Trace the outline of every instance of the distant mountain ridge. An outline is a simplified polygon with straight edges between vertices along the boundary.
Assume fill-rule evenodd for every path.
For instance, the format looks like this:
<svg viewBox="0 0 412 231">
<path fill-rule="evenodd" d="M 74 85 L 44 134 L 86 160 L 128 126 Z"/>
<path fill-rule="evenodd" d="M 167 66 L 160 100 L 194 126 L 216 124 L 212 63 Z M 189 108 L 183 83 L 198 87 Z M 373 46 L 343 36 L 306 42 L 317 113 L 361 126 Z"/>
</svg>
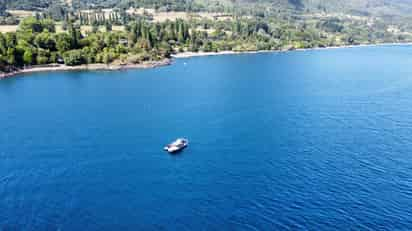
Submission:
<svg viewBox="0 0 412 231">
<path fill-rule="evenodd" d="M 363 12 L 371 14 L 379 14 L 383 15 L 387 14 L 400 15 L 406 14 L 412 12 L 412 0 L 347 0 L 343 1 L 337 0 L 327 0 L 329 1 L 321 0 L 301 0 L 306 7 L 310 8 L 323 7 L 331 11 L 354 11 Z"/>
<path fill-rule="evenodd" d="M 84 8 L 95 7 L 125 7 L 135 5 L 163 7 L 173 5 L 175 10 L 177 6 L 182 6 L 181 9 L 187 9 L 195 3 L 199 6 L 203 5 L 203 8 L 195 8 L 200 9 L 211 10 L 210 5 L 223 5 L 232 7 L 232 8 L 248 6 L 257 6 L 255 7 L 268 6 L 281 10 L 284 9 L 291 9 L 304 12 L 339 12 L 351 14 L 376 15 L 412 16 L 412 0 L 323 0 L 79 0 L 12 0 L 5 0 L 7 9 L 24 9 L 29 10 L 47 8 L 57 4 L 71 7 L 72 6 Z"/>
</svg>

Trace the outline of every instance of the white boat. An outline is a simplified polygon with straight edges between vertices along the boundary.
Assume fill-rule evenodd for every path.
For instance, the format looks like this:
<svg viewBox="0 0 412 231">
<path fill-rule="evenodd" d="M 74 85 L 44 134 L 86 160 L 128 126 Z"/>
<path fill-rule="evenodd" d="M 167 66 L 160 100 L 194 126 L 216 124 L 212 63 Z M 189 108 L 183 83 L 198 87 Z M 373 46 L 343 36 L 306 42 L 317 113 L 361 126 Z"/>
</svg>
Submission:
<svg viewBox="0 0 412 231">
<path fill-rule="evenodd" d="M 164 150 L 170 153 L 175 153 L 182 150 L 188 146 L 188 140 L 183 138 L 178 138 L 177 140 L 168 145 L 164 147 Z"/>
</svg>

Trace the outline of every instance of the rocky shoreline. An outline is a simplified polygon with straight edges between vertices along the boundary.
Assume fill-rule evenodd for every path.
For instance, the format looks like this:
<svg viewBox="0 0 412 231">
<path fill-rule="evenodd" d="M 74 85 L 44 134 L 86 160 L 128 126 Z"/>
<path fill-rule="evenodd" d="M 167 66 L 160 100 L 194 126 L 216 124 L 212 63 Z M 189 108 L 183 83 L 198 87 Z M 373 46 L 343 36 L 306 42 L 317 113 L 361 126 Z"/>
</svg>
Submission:
<svg viewBox="0 0 412 231">
<path fill-rule="evenodd" d="M 166 59 L 159 61 L 154 61 L 146 62 L 139 64 L 121 64 L 117 65 L 109 64 L 110 65 L 102 64 L 94 64 L 75 66 L 67 66 L 63 64 L 53 64 L 38 66 L 34 66 L 22 69 L 7 73 L 0 72 L 0 79 L 12 77 L 18 75 L 30 73 L 44 72 L 61 71 L 91 71 L 104 70 L 111 71 L 131 69 L 144 69 L 157 67 L 169 65 L 172 63 L 172 59 Z"/>
</svg>

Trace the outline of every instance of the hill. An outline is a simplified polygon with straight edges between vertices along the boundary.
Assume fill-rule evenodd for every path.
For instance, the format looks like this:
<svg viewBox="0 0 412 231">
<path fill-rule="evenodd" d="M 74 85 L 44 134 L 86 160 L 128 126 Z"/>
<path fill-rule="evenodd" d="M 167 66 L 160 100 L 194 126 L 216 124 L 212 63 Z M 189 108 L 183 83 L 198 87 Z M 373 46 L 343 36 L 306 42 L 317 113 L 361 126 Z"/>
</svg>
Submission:
<svg viewBox="0 0 412 231">
<path fill-rule="evenodd" d="M 287 50 L 367 44 L 412 42 L 412 29 L 407 18 L 410 9 L 408 4 L 410 0 L 383 0 L 371 1 L 349 0 L 344 3 L 334 0 L 325 1 L 319 0 L 227 0 L 220 1 L 212 0 L 58 0 L 7 0 L 6 4 L 0 7 L 4 16 L 0 17 L 0 72 L 11 72 L 35 65 L 62 63 L 71 66 L 86 64 L 99 64 L 134 65 L 149 61 L 154 62 L 168 58 L 173 54 L 185 52 L 236 52 L 266 50 Z"/>
<path fill-rule="evenodd" d="M 279 10 L 291 10 L 311 12 L 323 11 L 334 12 L 343 12 L 352 14 L 375 15 L 391 15 L 400 16 L 408 14 L 412 12 L 412 0 L 348 0 L 344 1 L 338 0 L 250 0 L 159 0 L 56 0 L 6 0 L 5 4 L 0 4 L 0 11 L 2 8 L 24 10 L 33 10 L 46 9 L 58 5 L 84 9 L 114 7 L 147 7 L 168 10 L 193 10 L 197 11 L 202 10 L 215 10 L 219 11 L 227 9 L 250 7 L 254 8 L 267 7 Z"/>
</svg>

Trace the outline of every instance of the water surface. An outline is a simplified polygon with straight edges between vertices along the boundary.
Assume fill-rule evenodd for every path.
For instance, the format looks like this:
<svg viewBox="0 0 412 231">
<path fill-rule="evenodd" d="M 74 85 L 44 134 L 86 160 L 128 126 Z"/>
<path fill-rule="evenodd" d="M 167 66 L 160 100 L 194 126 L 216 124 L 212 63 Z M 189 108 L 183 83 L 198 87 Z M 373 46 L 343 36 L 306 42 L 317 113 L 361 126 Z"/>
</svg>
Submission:
<svg viewBox="0 0 412 231">
<path fill-rule="evenodd" d="M 412 46 L 387 46 L 300 52 L 203 57 L 176 60 L 173 65 L 155 69 L 112 72 L 68 72 L 38 73 L 0 81 L 0 230 L 269 230 L 273 229 L 346 230 L 412 230 Z M 162 146 L 180 136 L 190 138 L 190 147 L 179 155 L 171 156 L 162 151 Z"/>
</svg>

